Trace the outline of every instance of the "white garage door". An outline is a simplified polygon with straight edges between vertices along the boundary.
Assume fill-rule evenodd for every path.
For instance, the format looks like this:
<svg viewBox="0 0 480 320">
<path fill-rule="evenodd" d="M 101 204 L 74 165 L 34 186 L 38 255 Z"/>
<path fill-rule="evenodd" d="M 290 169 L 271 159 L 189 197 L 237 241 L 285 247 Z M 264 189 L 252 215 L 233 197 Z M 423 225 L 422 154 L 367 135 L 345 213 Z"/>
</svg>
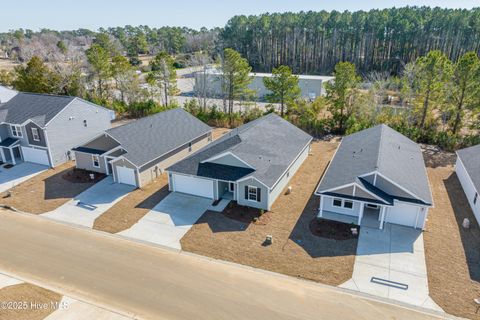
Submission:
<svg viewBox="0 0 480 320">
<path fill-rule="evenodd" d="M 117 171 L 117 182 L 120 183 L 136 186 L 135 173 L 134 169 L 123 167 L 118 166 L 116 167 Z"/>
<path fill-rule="evenodd" d="M 174 191 L 185 193 L 208 198 L 212 199 L 214 198 L 213 191 L 213 182 L 214 181 L 195 177 L 191 177 L 182 175 L 173 174 L 172 178 L 174 187 Z"/>
<path fill-rule="evenodd" d="M 423 227 L 423 212 L 418 210 L 419 207 L 404 203 L 396 202 L 393 207 L 389 207 L 387 213 L 386 218 L 386 222 L 407 226 L 415 227 L 415 226 L 419 227 Z M 417 212 L 418 214 L 418 221 L 417 218 Z"/>
<path fill-rule="evenodd" d="M 29 162 L 41 164 L 49 166 L 49 161 L 47 151 L 42 149 L 37 149 L 21 146 L 22 151 L 23 159 L 25 162 Z"/>
</svg>

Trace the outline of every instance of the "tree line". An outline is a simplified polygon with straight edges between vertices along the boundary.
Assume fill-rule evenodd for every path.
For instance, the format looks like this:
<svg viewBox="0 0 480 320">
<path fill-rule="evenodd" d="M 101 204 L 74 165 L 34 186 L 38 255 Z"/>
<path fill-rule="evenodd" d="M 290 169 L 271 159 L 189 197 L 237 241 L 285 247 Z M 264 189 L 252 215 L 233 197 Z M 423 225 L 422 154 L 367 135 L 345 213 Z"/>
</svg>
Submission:
<svg viewBox="0 0 480 320">
<path fill-rule="evenodd" d="M 221 46 L 235 49 L 248 59 L 254 70 L 270 72 L 273 68 L 282 65 L 288 65 L 295 73 L 308 74 L 330 74 L 338 62 L 347 61 L 354 63 L 359 72 L 363 73 L 374 70 L 398 73 L 402 70 L 405 64 L 411 62 L 433 50 L 441 50 L 450 60 L 456 60 L 465 53 L 469 51 L 480 53 L 480 7 L 471 10 L 459 9 L 448 9 L 424 7 L 405 7 L 379 10 L 361 11 L 352 12 L 348 11 L 284 13 L 265 14 L 254 16 L 236 16 L 230 19 L 219 35 Z"/>
</svg>

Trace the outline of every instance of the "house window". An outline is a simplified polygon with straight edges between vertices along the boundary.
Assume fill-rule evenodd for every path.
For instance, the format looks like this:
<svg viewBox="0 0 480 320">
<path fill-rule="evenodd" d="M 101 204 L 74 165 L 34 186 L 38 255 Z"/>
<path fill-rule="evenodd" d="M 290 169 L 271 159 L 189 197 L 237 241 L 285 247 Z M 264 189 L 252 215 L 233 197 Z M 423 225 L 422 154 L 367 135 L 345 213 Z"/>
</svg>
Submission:
<svg viewBox="0 0 480 320">
<path fill-rule="evenodd" d="M 478 196 L 478 193 L 475 193 L 474 199 L 473 202 L 474 206 L 476 204 Z"/>
<path fill-rule="evenodd" d="M 345 200 L 344 203 L 344 208 L 351 209 L 353 208 L 353 203 L 354 202 Z"/>
<path fill-rule="evenodd" d="M 258 187 L 248 186 L 248 192 L 247 197 L 248 195 L 248 200 L 253 201 L 259 201 L 258 198 Z"/>
<path fill-rule="evenodd" d="M 93 167 L 98 168 L 100 167 L 99 156 L 97 155 L 92 155 Z"/>
<path fill-rule="evenodd" d="M 333 201 L 333 206 L 336 207 L 342 207 L 348 209 L 353 209 L 353 201 L 347 200 L 343 200 L 339 198 L 334 198 Z"/>
<path fill-rule="evenodd" d="M 31 128 L 32 136 L 34 141 L 40 141 L 39 133 L 37 128 Z"/>
<path fill-rule="evenodd" d="M 88 120 L 83 120 L 84 127 L 87 127 L 88 126 L 87 121 Z"/>
<path fill-rule="evenodd" d="M 342 207 L 342 200 L 340 199 L 334 199 L 333 202 L 333 206 L 340 207 Z"/>
<path fill-rule="evenodd" d="M 13 135 L 15 137 L 20 137 L 20 138 L 22 137 L 22 133 L 21 126 L 13 125 L 11 125 L 12 136 Z"/>
<path fill-rule="evenodd" d="M 230 192 L 234 192 L 234 185 L 236 185 L 232 182 L 230 182 L 229 185 L 229 190 Z"/>
</svg>

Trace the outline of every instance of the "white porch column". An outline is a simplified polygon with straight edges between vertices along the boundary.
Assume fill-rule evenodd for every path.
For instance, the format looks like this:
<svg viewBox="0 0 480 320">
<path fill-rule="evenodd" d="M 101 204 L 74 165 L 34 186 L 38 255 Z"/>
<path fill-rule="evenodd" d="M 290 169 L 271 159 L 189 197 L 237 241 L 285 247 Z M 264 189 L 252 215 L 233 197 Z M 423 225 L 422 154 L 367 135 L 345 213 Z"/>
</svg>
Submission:
<svg viewBox="0 0 480 320">
<path fill-rule="evenodd" d="M 320 217 L 320 219 L 323 215 L 324 198 L 324 196 L 321 195 L 320 197 L 319 212 L 318 217 Z"/>
<path fill-rule="evenodd" d="M 361 223 L 361 221 L 363 217 L 364 208 L 365 204 L 362 202 L 360 202 L 360 207 L 361 205 L 358 219 L 358 223 L 356 224 L 360 225 Z"/>
<path fill-rule="evenodd" d="M 425 230 L 425 226 L 426 222 L 428 219 L 429 208 L 427 206 L 425 209 L 424 217 L 424 221 L 422 226 L 422 230 Z"/>
<path fill-rule="evenodd" d="M 380 229 L 383 229 L 384 222 L 386 210 L 387 208 L 386 206 L 382 206 L 381 213 L 380 225 Z"/>
<path fill-rule="evenodd" d="M 11 156 L 13 165 L 16 165 L 16 163 L 13 152 L 12 148 L 9 148 L 9 149 Z"/>
</svg>

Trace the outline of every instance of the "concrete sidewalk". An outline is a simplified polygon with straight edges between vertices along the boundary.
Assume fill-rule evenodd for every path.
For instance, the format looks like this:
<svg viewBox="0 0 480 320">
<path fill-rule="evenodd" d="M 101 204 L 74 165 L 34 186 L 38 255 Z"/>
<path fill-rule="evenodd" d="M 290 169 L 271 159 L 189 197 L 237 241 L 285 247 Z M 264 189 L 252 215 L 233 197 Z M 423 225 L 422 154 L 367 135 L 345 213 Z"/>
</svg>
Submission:
<svg viewBox="0 0 480 320">
<path fill-rule="evenodd" d="M 348 293 L 340 289 L 260 270 L 188 254 L 148 246 L 122 239 L 117 236 L 61 224 L 38 216 L 0 211 L 0 270 L 67 296 L 138 318 L 173 319 L 290 319 L 341 319 L 348 320 L 371 319 L 440 319 L 445 317 Z"/>
</svg>

